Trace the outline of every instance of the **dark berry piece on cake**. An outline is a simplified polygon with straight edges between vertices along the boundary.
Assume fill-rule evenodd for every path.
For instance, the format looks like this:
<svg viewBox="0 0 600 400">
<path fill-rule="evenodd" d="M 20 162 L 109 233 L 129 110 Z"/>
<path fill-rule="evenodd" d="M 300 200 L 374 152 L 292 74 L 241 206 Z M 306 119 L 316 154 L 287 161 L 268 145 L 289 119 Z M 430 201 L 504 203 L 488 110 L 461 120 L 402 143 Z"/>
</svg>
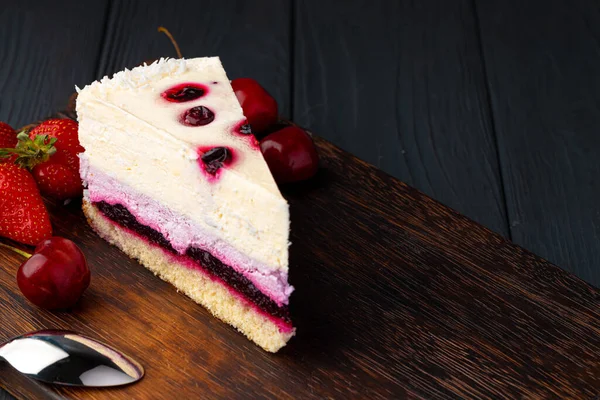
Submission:
<svg viewBox="0 0 600 400">
<path fill-rule="evenodd" d="M 252 130 L 250 125 L 246 123 L 242 125 L 241 125 L 238 132 L 244 135 L 248 135 L 252 134 Z"/>
<path fill-rule="evenodd" d="M 198 84 L 184 83 L 170 88 L 163 92 L 161 95 L 164 99 L 170 102 L 174 102 L 178 103 L 191 101 L 203 97 L 207 92 L 207 88 L 202 85 Z"/>
<path fill-rule="evenodd" d="M 204 106 L 197 106 L 190 109 L 185 112 L 182 119 L 185 124 L 191 126 L 202 126 L 206 125 L 210 123 L 214 120 L 215 116 L 211 110 Z"/>
<path fill-rule="evenodd" d="M 202 154 L 201 159 L 207 172 L 214 175 L 225 163 L 231 159 L 231 151 L 224 147 L 216 147 L 207 151 Z"/>
</svg>

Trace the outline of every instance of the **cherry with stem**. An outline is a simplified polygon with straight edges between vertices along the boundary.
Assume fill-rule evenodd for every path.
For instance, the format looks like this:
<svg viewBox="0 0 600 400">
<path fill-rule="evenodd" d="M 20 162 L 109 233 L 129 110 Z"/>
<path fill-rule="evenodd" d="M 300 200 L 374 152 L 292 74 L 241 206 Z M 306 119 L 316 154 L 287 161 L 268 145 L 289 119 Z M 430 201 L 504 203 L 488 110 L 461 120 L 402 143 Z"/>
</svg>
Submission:
<svg viewBox="0 0 600 400">
<path fill-rule="evenodd" d="M 65 238 L 54 236 L 39 243 L 32 254 L 1 242 L 0 247 L 6 248 L 22 256 L 27 258 L 20 266 L 17 272 L 17 283 L 24 296 L 31 302 L 41 308 L 52 310 L 69 308 L 75 305 L 90 283 L 90 273 L 85 256 L 76 244 L 70 240 Z"/>
</svg>

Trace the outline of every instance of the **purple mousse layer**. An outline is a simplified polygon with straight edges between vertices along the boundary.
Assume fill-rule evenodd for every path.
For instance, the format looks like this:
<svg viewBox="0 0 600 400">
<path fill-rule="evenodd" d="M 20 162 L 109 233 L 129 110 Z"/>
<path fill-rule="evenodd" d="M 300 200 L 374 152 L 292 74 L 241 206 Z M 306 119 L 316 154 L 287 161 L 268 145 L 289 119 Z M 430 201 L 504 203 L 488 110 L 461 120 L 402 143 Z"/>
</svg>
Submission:
<svg viewBox="0 0 600 400">
<path fill-rule="evenodd" d="M 291 326 L 291 321 L 287 304 L 280 306 L 262 292 L 247 278 L 206 251 L 192 246 L 185 251 L 185 256 L 190 259 L 207 274 L 222 281 L 231 289 L 252 303 L 264 313 L 281 321 L 286 325 Z M 166 251 L 174 255 L 179 255 L 166 238 L 159 232 L 138 222 L 134 215 L 128 211 L 122 204 L 110 204 L 104 201 L 92 203 L 103 215 L 115 223 L 137 234 L 152 244 L 159 246 Z"/>
<path fill-rule="evenodd" d="M 152 229 L 161 234 L 173 249 L 183 256 L 189 248 L 204 249 L 224 264 L 229 266 L 252 282 L 255 287 L 280 306 L 287 304 L 294 287 L 288 284 L 286 271 L 276 270 L 253 259 L 235 249 L 229 244 L 213 236 L 188 218 L 162 205 L 155 200 L 132 189 L 120 181 L 90 166 L 84 154 L 81 158 L 81 175 L 88 187 L 86 197 L 93 203 L 105 202 L 109 204 L 121 204 L 132 214 L 139 223 Z"/>
</svg>

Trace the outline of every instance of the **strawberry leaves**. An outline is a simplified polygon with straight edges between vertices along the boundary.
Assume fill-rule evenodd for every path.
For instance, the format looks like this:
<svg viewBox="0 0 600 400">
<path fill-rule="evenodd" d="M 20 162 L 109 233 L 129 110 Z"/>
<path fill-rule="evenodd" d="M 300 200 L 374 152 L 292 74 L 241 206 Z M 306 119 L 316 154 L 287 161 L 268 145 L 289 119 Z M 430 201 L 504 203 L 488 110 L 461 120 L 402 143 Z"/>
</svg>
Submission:
<svg viewBox="0 0 600 400">
<path fill-rule="evenodd" d="M 69 119 L 50 119 L 30 129 L 26 129 L 18 133 L 15 138 L 17 144 L 10 147 L 0 148 L 0 163 L 4 161 L 18 166 L 31 172 L 42 194 L 61 200 L 82 196 L 83 187 L 79 174 L 79 161 L 78 154 L 84 151 L 78 140 L 78 123 Z"/>
<path fill-rule="evenodd" d="M 37 165 L 42 163 L 48 161 L 51 156 L 56 153 L 56 149 L 54 145 L 58 139 L 51 137 L 49 139 L 48 135 L 38 135 L 32 140 L 27 131 L 22 131 L 17 134 L 18 141 L 15 148 L 6 148 L 0 149 L 0 158 L 8 158 L 14 154 L 18 156 L 14 161 L 14 163 L 21 167 L 31 170 Z"/>
</svg>

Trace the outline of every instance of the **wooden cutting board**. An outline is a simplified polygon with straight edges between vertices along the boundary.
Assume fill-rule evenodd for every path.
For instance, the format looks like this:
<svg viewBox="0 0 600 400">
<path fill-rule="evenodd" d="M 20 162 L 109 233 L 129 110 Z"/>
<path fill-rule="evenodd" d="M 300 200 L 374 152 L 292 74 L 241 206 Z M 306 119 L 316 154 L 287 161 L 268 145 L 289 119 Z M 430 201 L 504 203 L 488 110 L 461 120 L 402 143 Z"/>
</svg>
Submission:
<svg viewBox="0 0 600 400">
<path fill-rule="evenodd" d="M 0 340 L 28 331 L 44 328 L 71 329 L 100 339 L 138 358 L 148 373 L 142 382 L 125 388 L 98 390 L 50 387 L 30 382 L 1 367 L 0 385 L 19 398 L 120 398 L 304 398 L 493 397 L 591 398 L 600 392 L 600 291 L 593 287 L 323 140 L 315 138 L 323 163 L 316 179 L 282 188 L 291 205 L 292 220 L 290 281 L 297 288 L 291 299 L 291 314 L 299 332 L 277 355 L 266 353 L 103 240 L 90 230 L 76 201 L 68 205 L 49 203 L 55 233 L 73 240 L 82 247 L 92 271 L 92 283 L 79 305 L 70 312 L 50 312 L 34 307 L 23 298 L 16 285 L 15 273 L 23 258 L 0 248 Z"/>
</svg>

